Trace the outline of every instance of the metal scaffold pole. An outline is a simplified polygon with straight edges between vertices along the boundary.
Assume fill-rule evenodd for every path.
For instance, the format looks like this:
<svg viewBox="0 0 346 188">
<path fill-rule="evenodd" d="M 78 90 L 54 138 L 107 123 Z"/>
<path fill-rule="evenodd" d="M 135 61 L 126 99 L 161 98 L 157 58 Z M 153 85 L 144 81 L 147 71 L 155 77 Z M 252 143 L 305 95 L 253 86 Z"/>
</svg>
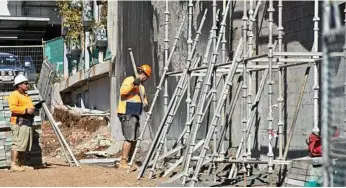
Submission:
<svg viewBox="0 0 346 188">
<path fill-rule="evenodd" d="M 252 105 L 252 109 L 247 122 L 247 131 L 245 137 L 242 137 L 238 148 L 236 154 L 236 159 L 239 159 L 240 157 L 241 152 L 243 148 L 242 147 L 242 143 L 247 141 L 248 136 L 252 127 L 253 123 L 252 123 L 255 117 L 257 108 L 258 108 L 258 104 L 261 98 L 264 88 L 265 82 L 267 78 L 269 70 L 267 69 L 266 69 L 262 76 L 262 80 L 260 84 L 259 88 L 255 97 L 255 99 Z M 231 168 L 231 170 L 229 174 L 229 179 L 233 179 L 236 175 L 235 170 L 236 172 L 236 167 L 234 163 Z"/>
<path fill-rule="evenodd" d="M 176 114 L 176 110 L 172 110 L 174 111 L 169 112 L 169 117 L 168 117 L 166 122 L 165 123 L 165 128 L 163 132 L 162 134 L 161 132 L 161 138 L 166 138 L 166 134 L 168 133 L 169 128 L 171 125 Z M 196 32 L 197 34 L 195 38 L 194 43 L 192 47 L 191 54 L 195 52 L 197 43 L 198 43 L 200 34 L 201 34 L 201 30 L 206 19 L 207 10 L 206 10 L 202 19 L 201 22 L 200 26 L 197 32 Z M 154 172 L 155 166 L 157 162 L 163 143 L 159 141 L 156 153 L 154 156 L 154 160 L 149 177 L 151 179 Z M 192 56 L 189 56 L 187 60 L 187 64 L 191 64 L 191 60 Z M 187 75 L 187 84 L 189 84 L 189 80 L 190 80 L 189 76 L 189 72 L 188 70 L 186 77 Z M 175 107 L 177 110 L 180 105 L 180 102 L 175 104 Z M 181 96 L 181 97 L 184 95 L 185 91 L 186 90 L 184 90 Z M 191 66 L 194 67 L 195 65 Z M 188 85 L 187 88 L 189 87 Z"/>
<path fill-rule="evenodd" d="M 162 131 L 161 136 L 159 140 L 159 144 L 156 149 L 156 151 L 154 155 L 152 165 L 150 170 L 149 179 L 152 179 L 153 176 L 159 159 L 162 148 L 163 147 L 165 143 L 164 142 L 165 138 L 167 138 L 167 134 L 169 130 L 177 111 L 182 101 L 183 97 L 182 97 L 186 92 L 188 88 L 187 82 L 184 86 L 184 89 L 183 89 L 178 102 L 176 104 L 175 102 L 174 110 L 169 112 L 169 116 L 167 119 L 164 130 Z M 200 57 L 196 58 L 196 61 L 193 62 L 192 67 L 193 67 L 197 66 L 200 60 Z M 166 152 L 165 152 L 163 153 L 168 153 Z"/>
<path fill-rule="evenodd" d="M 207 11 L 208 10 L 206 10 L 203 17 L 201 21 L 200 27 L 195 38 L 191 53 L 189 54 L 188 55 L 188 59 L 191 61 L 187 61 L 187 62 L 184 69 L 183 74 L 180 78 L 177 86 L 173 94 L 168 107 L 167 112 L 162 119 L 157 132 L 146 157 L 141 169 L 137 177 L 139 179 L 143 176 L 149 162 L 161 136 L 161 133 L 166 126 L 166 121 L 169 115 L 171 116 L 171 113 L 167 113 L 170 112 L 173 108 L 174 110 L 175 101 L 181 97 L 182 93 L 183 86 L 186 81 L 186 79 L 187 73 L 190 67 L 192 56 L 193 58 L 196 48 L 197 42 L 198 42 L 201 31 L 201 27 L 203 26 L 205 19 Z"/>
<path fill-rule="evenodd" d="M 188 170 L 191 159 L 194 146 L 197 134 L 198 131 L 203 119 L 202 118 L 203 116 L 204 106 L 208 93 L 208 91 L 211 87 L 211 83 L 210 83 L 214 67 L 216 63 L 218 53 L 217 53 L 221 40 L 223 33 L 224 35 L 226 16 L 227 18 L 229 7 L 230 9 L 230 1 L 228 1 L 227 7 L 224 13 L 223 14 L 223 19 L 221 23 L 221 27 L 217 42 L 213 54 L 211 62 L 208 67 L 207 72 L 207 74 L 204 80 L 204 83 L 203 92 L 201 95 L 196 117 L 195 116 L 196 123 L 192 128 L 188 143 L 189 143 L 185 153 L 184 175 L 183 179 L 182 184 L 185 184 L 187 179 L 188 174 Z"/>
<path fill-rule="evenodd" d="M 183 6 L 188 19 L 185 31 L 186 43 L 187 49 L 180 49 L 179 54 L 188 52 L 182 70 L 167 71 L 182 28 L 177 35 L 171 50 L 168 54 L 169 42 L 169 20 L 168 1 L 166 1 L 164 40 L 164 72 L 156 91 L 145 125 L 148 126 L 151 114 L 163 84 L 165 88 L 163 102 L 165 109 L 164 114 L 160 119 L 156 134 L 151 144 L 137 178 L 142 178 L 148 169 L 149 178 L 162 176 L 170 178 L 164 183 L 176 182 L 183 186 L 187 184 L 194 186 L 202 179 L 207 178 L 215 183 L 226 179 L 233 180 L 244 180 L 244 187 L 249 184 L 249 178 L 256 174 L 257 164 L 265 164 L 269 186 L 275 185 L 274 176 L 277 170 L 273 167 L 288 165 L 292 162 L 286 160 L 294 134 L 297 130 L 295 124 L 299 122 L 300 112 L 306 87 L 312 87 L 313 91 L 308 92 L 314 95 L 311 101 L 313 105 L 313 132 L 319 133 L 319 119 L 323 122 L 324 129 L 329 128 L 322 119 L 329 117 L 324 114 L 329 113 L 325 106 L 328 102 L 329 93 L 325 93 L 329 86 L 320 90 L 319 78 L 323 76 L 323 82 L 330 81 L 328 76 L 327 65 L 323 65 L 323 75 L 319 74 L 322 64 L 319 64 L 322 58 L 328 63 L 328 58 L 324 57 L 324 53 L 328 53 L 328 57 L 346 57 L 344 52 L 329 52 L 327 44 L 323 45 L 323 53 L 318 51 L 319 19 L 319 10 L 318 0 L 314 1 L 314 13 L 313 22 L 314 42 L 310 52 L 296 51 L 298 52 L 286 51 L 291 48 L 290 41 L 284 40 L 284 34 L 288 35 L 283 27 L 286 20 L 284 20 L 283 0 L 278 0 L 276 5 L 274 1 L 254 0 L 242 1 L 241 11 L 242 15 L 241 22 L 226 28 L 226 24 L 232 11 L 234 5 L 231 0 L 223 1 L 223 6 L 221 10 L 217 9 L 219 4 L 214 0 L 208 5 L 212 8 L 210 12 L 209 33 L 201 36 L 202 27 L 206 19 L 207 11 L 200 12 L 192 0 L 188 0 Z M 290 67 L 299 66 L 299 70 L 306 68 L 305 74 L 300 86 L 300 92 L 296 100 L 293 95 L 288 96 L 288 91 L 292 91 L 290 84 L 292 80 L 286 77 Z M 258 15 L 267 16 L 268 28 L 264 36 L 257 24 Z M 168 101 L 168 94 L 169 76 L 178 80 L 173 94 Z M 268 148 L 266 155 L 267 159 L 253 159 L 261 147 Z M 309 69 L 314 70 L 313 85 L 308 85 Z M 323 117 L 318 117 L 320 108 L 319 99 L 323 99 Z M 195 23 L 204 12 L 195 35 L 194 32 Z M 329 11 L 331 5 L 325 2 L 325 8 L 329 14 L 324 19 L 330 18 Z M 291 122 L 290 132 L 286 136 L 286 122 Z M 288 105 L 295 99 L 297 103 L 291 114 L 292 106 Z M 322 136 L 328 137 L 327 131 L 322 129 Z M 232 139 L 233 143 L 227 144 L 228 135 Z M 329 143 L 329 138 L 323 138 L 323 143 Z M 340 23 L 335 20 L 335 27 L 341 27 Z M 326 174 L 325 181 L 330 181 L 330 175 Z M 237 49 L 232 47 L 234 41 L 237 41 Z M 259 141 L 265 137 L 265 146 Z M 231 128 L 230 124 L 238 124 L 236 128 Z M 323 31 L 331 30 L 329 24 Z M 275 14 L 274 3 L 279 9 Z M 274 31 L 277 22 L 277 37 Z M 184 117 L 179 117 L 182 108 Z M 323 151 L 328 150 L 327 146 L 323 146 Z M 336 15 L 336 5 L 332 5 Z M 265 131 L 265 135 L 259 135 L 261 131 Z M 285 174 L 280 170 L 279 177 Z M 346 89 L 346 77 L 343 85 Z M 324 165 L 331 163 L 324 160 Z M 225 176 L 225 169 L 230 172 Z M 267 41 L 267 49 L 263 41 Z M 198 38 L 204 38 L 201 43 Z M 206 131 L 206 136 L 201 137 Z M 346 113 L 346 102 L 344 109 Z M 138 143 L 136 149 L 140 148 Z M 131 166 L 134 159 L 130 161 Z M 278 106 L 278 110 L 273 109 Z"/>
<path fill-rule="evenodd" d="M 225 63 L 226 61 L 226 43 L 227 43 L 226 36 L 226 32 L 222 37 L 222 42 L 221 40 L 222 48 L 221 47 L 222 55 L 222 62 L 220 63 Z M 225 155 L 226 154 L 225 147 L 225 142 L 223 142 L 224 136 L 225 135 L 221 132 L 221 128 L 220 131 L 219 143 L 221 140 L 221 144 L 222 144 L 220 153 L 221 155 Z M 226 103 L 223 107 L 222 114 L 222 120 L 221 124 L 224 125 L 226 120 Z M 224 11 L 226 6 L 226 0 L 223 0 L 223 7 L 222 11 Z M 225 83 L 225 76 L 222 76 L 223 82 L 224 85 Z M 220 149 L 218 145 L 217 148 L 218 153 Z M 230 16 L 232 13 L 232 11 L 230 11 Z M 218 17 L 217 20 L 218 22 Z"/>
<path fill-rule="evenodd" d="M 196 114 L 195 113 L 196 104 L 198 101 L 198 97 L 200 92 L 202 81 L 203 83 L 203 77 L 201 76 L 199 76 L 197 80 L 197 83 L 195 88 L 191 106 L 193 107 L 191 110 L 192 116 L 189 121 L 186 122 L 184 131 L 183 132 L 184 136 L 187 138 L 189 137 L 191 130 L 191 125 L 194 118 Z M 210 50 L 209 50 L 212 44 L 212 31 L 211 29 L 206 50 L 204 55 L 202 64 L 207 64 L 208 56 Z M 181 164 L 182 162 L 183 164 L 185 163 L 184 158 L 185 160 L 184 156 L 181 156 L 181 160 L 180 158 L 173 166 L 177 166 Z M 173 170 L 175 169 L 172 167 L 166 171 L 163 177 L 164 177 Z M 177 176 L 172 178 L 173 179 L 174 179 L 181 176 L 179 173 Z M 186 146 L 186 143 L 185 142 L 184 147 Z M 219 81 L 217 85 L 221 82 Z M 209 104 L 209 102 L 207 106 L 211 105 Z"/>
<path fill-rule="evenodd" d="M 241 123 L 242 121 L 243 128 L 242 133 L 243 131 L 243 136 L 244 138 L 246 134 L 247 116 L 247 110 L 248 112 L 247 105 L 247 90 L 248 85 L 247 64 L 249 62 L 243 61 L 243 76 L 242 95 L 242 105 L 241 109 L 242 117 Z M 247 56 L 247 23 L 248 19 L 247 14 L 247 1 L 245 0 L 243 3 L 244 6 L 243 11 L 243 16 L 242 20 L 243 22 L 242 28 L 243 26 L 243 58 L 244 60 Z M 247 146 L 247 142 L 243 142 L 243 155 L 242 153 L 243 158 L 243 162 L 241 171 L 244 173 L 244 186 L 246 186 L 246 174 L 247 170 L 245 166 L 245 162 L 247 158 L 247 152 L 246 148 Z"/>
<path fill-rule="evenodd" d="M 319 76 L 318 63 L 316 62 L 314 62 L 314 84 L 313 88 L 314 92 L 314 115 L 313 128 L 313 132 L 318 133 L 319 133 L 319 108 Z M 319 1 L 317 0 L 315 0 L 314 7 L 314 19 L 313 17 L 314 25 L 314 41 L 313 52 L 318 52 L 318 44 L 319 32 L 318 34 L 319 28 L 318 23 L 320 19 L 318 14 L 319 8 Z M 317 56 L 312 57 L 315 59 L 316 59 L 320 58 Z"/>
<path fill-rule="evenodd" d="M 278 85 L 279 89 L 278 105 L 278 135 L 279 139 L 278 143 L 279 147 L 279 159 L 283 159 L 283 128 L 284 124 L 283 117 L 283 108 L 284 103 L 283 88 L 284 77 L 283 74 L 283 68 L 279 68 L 278 71 L 278 79 L 279 81 Z M 282 51 L 283 28 L 282 23 L 282 11 L 283 5 L 282 0 L 279 0 L 278 6 L 278 10 L 279 24 L 277 29 L 278 31 L 278 50 L 280 54 Z M 284 63 L 280 62 L 278 64 L 279 66 L 283 64 Z M 282 58 L 281 56 L 278 58 Z"/>
<path fill-rule="evenodd" d="M 192 37 L 192 31 L 193 13 L 193 4 L 192 0 L 189 0 L 188 7 L 188 38 L 187 42 L 188 46 L 188 54 L 190 54 L 192 49 L 192 42 L 193 44 Z M 185 121 L 189 122 L 191 117 L 192 117 L 191 104 L 191 73 L 192 72 L 188 71 L 188 75 L 187 77 L 188 81 L 186 102 L 187 106 L 187 120 Z M 185 134 L 183 138 L 183 145 L 187 144 L 185 143 L 187 139 L 187 134 Z M 181 156 L 181 154 L 179 151 L 179 156 Z"/>
<path fill-rule="evenodd" d="M 251 20 L 249 24 L 249 28 L 252 28 L 254 23 L 255 23 L 255 19 L 258 13 L 260 5 L 261 5 L 261 0 L 259 0 L 257 3 L 256 8 L 254 14 L 250 18 Z M 227 178 L 232 179 L 236 174 L 237 173 L 233 173 L 237 170 L 235 169 L 236 167 L 234 163 L 231 168 L 231 170 L 229 174 L 229 177 Z M 240 147 L 238 148 L 237 155 L 237 160 L 239 156 L 238 156 L 240 153 L 242 151 L 238 149 L 243 147 L 241 146 L 243 145 L 239 145 Z M 241 144 L 245 144 L 247 142 L 245 141 L 241 141 Z M 255 59 L 259 59 L 257 58 L 252 58 Z M 244 135 L 243 138 L 241 139 L 244 139 Z M 249 123 L 249 121 L 246 122 Z M 250 53 L 252 52 L 247 52 Z M 248 125 L 247 127 L 249 127 Z"/>
<path fill-rule="evenodd" d="M 137 153 L 141 143 L 145 131 L 147 126 L 149 125 L 149 123 L 153 110 L 154 106 L 159 95 L 159 93 L 162 89 L 161 87 L 163 83 L 166 78 L 166 75 L 168 71 L 168 67 L 172 59 L 173 53 L 175 50 L 177 43 L 179 39 L 180 33 L 181 35 L 183 24 L 184 26 L 184 19 L 185 21 L 184 17 L 183 20 L 177 32 L 174 43 L 172 47 L 171 52 L 169 56 L 167 64 L 165 64 L 164 71 L 161 78 L 153 99 L 153 100 L 146 118 L 145 123 L 142 130 L 137 142 L 132 156 L 129 165 L 129 171 L 131 171 L 131 168 L 135 158 L 136 154 Z"/>
<path fill-rule="evenodd" d="M 268 10 L 269 14 L 269 39 L 268 48 L 269 52 L 268 57 L 269 61 L 268 90 L 268 119 L 267 117 L 268 123 L 268 153 L 267 155 L 269 159 L 268 167 L 269 179 L 269 183 L 271 187 L 272 185 L 273 163 L 273 160 L 274 156 L 272 144 L 273 132 L 273 123 L 274 119 L 273 114 L 273 84 L 274 84 L 272 72 L 273 60 L 273 15 L 274 9 L 273 4 L 273 0 L 269 0 L 269 6 Z"/>
<path fill-rule="evenodd" d="M 329 187 L 331 182 L 330 175 L 330 165 L 331 165 L 329 157 L 329 139 L 330 135 L 328 133 L 328 129 L 330 121 L 330 88 L 331 81 L 329 65 L 330 61 L 330 54 L 328 48 L 328 44 L 325 38 L 327 32 L 329 32 L 330 23 L 329 17 L 330 19 L 330 6 L 328 0 L 324 0 L 323 7 L 323 32 L 322 49 L 324 54 L 323 59 L 322 78 L 323 76 L 322 83 L 322 90 L 324 91 L 322 94 L 322 132 L 322 153 L 323 159 L 322 157 L 323 163 L 323 187 Z"/>
<path fill-rule="evenodd" d="M 168 0 L 166 0 L 166 4 L 165 19 L 165 40 L 164 38 L 165 46 L 164 63 L 164 67 L 167 67 L 167 69 L 170 68 L 166 65 L 168 64 L 169 52 L 169 39 L 168 35 L 169 29 L 169 14 L 170 16 L 169 9 L 169 5 Z M 169 98 L 168 89 L 168 77 L 165 78 L 164 89 L 164 110 L 165 114 L 167 112 L 168 104 L 168 96 Z M 167 142 L 167 140 L 164 141 Z"/>
<path fill-rule="evenodd" d="M 217 50 L 216 49 L 217 32 L 217 28 L 218 29 L 216 24 L 217 22 L 217 14 L 216 16 L 217 10 L 217 4 L 216 0 L 213 0 L 213 5 L 212 3 L 213 9 L 213 47 L 213 51 Z M 213 97 L 212 101 L 213 105 L 213 109 L 215 112 L 217 100 L 217 96 L 216 77 L 216 69 L 213 70 L 213 75 L 212 79 L 213 83 L 212 84 L 214 89 L 212 90 L 213 92 Z M 217 154 L 216 148 L 217 142 L 217 132 L 215 131 L 213 135 L 213 155 L 216 156 Z M 214 173 L 214 182 L 216 182 L 216 164 L 214 163 L 212 163 L 210 167 L 213 169 Z M 222 38 L 224 35 L 223 33 Z"/>
<path fill-rule="evenodd" d="M 253 4 L 254 0 L 249 0 L 249 12 L 248 31 L 248 48 L 247 55 L 248 57 L 252 57 L 253 51 L 253 27 L 250 27 L 250 23 L 254 22 L 253 13 L 254 13 L 253 8 Z M 252 97 L 252 74 L 249 70 L 247 73 L 248 79 L 247 100 L 247 116 L 249 115 L 251 111 Z M 251 158 L 252 154 L 252 147 L 251 143 L 252 139 L 251 140 L 252 134 L 252 132 L 250 132 L 250 135 L 247 144 L 247 160 L 249 160 Z M 251 165 L 249 164 L 248 163 L 246 167 L 247 175 L 249 176 L 251 172 Z M 252 62 L 248 62 L 246 66 L 254 64 Z"/>
</svg>

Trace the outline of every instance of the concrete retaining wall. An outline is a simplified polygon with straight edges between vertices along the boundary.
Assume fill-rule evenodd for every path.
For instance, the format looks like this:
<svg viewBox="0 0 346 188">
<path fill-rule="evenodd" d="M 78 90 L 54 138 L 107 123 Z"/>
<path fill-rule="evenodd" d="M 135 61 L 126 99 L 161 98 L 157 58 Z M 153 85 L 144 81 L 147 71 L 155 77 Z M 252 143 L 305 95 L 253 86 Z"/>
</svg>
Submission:
<svg viewBox="0 0 346 188">
<path fill-rule="evenodd" d="M 117 73 L 117 94 L 123 79 L 133 73 L 127 48 L 132 47 L 137 65 L 148 63 L 153 67 L 153 77 L 145 84 L 151 101 L 162 73 L 164 48 L 164 20 L 165 2 L 145 2 L 119 2 L 117 11 L 118 21 L 112 26 L 117 28 L 119 38 L 116 42 L 116 53 L 115 65 Z M 313 42 L 313 12 L 314 2 L 294 2 L 284 1 L 283 20 L 284 33 L 283 46 L 283 51 L 298 52 L 311 51 Z M 305 141 L 313 127 L 313 69 L 311 69 L 303 99 L 302 104 L 288 158 L 306 156 L 307 148 Z M 296 67 L 288 68 L 285 74 L 285 97 L 287 102 L 283 110 L 285 121 L 285 129 L 289 132 L 301 85 L 307 65 L 302 65 Z M 268 85 L 266 84 L 259 107 L 255 129 L 256 134 L 251 137 L 254 146 L 253 151 L 253 157 L 265 157 L 268 150 L 267 120 L 268 112 Z M 255 54 L 265 54 L 269 51 L 267 45 L 269 32 L 268 25 L 268 4 L 263 4 L 260 9 L 255 32 L 255 39 L 256 43 Z M 227 48 L 231 58 L 241 36 L 242 12 L 243 5 L 241 1 L 233 4 L 231 20 L 226 21 L 230 29 L 227 33 L 227 41 L 232 41 Z M 208 15 L 197 50 L 199 54 L 203 55 L 212 21 L 210 14 L 212 10 L 211 2 L 202 2 L 194 4 L 195 10 L 193 16 L 193 34 L 195 32 L 205 9 L 209 9 Z M 175 33 L 183 16 L 187 16 L 187 2 L 169 2 L 170 21 L 169 30 L 170 47 L 174 39 Z M 185 64 L 187 49 L 187 24 L 183 30 L 183 37 L 179 40 L 177 48 L 169 70 L 181 70 Z M 232 122 L 231 136 L 230 138 L 232 147 L 237 147 L 241 137 L 242 126 L 240 110 L 241 98 L 239 98 Z M 334 91 L 335 95 L 334 101 L 338 106 L 338 115 L 342 113 L 342 104 L 343 95 L 344 69 L 342 64 L 335 68 L 335 80 L 338 85 Z M 184 99 L 168 135 L 173 138 L 177 138 L 185 126 L 186 116 L 186 104 Z M 151 125 L 153 130 L 157 130 L 164 112 L 163 99 L 163 90 L 154 109 Z M 273 104 L 277 104 L 278 92 L 278 74 L 274 71 Z M 274 40 L 277 40 L 278 9 L 277 2 L 274 2 Z M 260 81 L 262 72 L 258 72 L 258 74 L 254 74 L 252 97 L 254 97 Z M 169 93 L 170 97 L 175 89 L 178 79 L 174 77 L 170 77 Z M 274 108 L 274 115 L 273 127 L 276 132 L 278 128 L 278 109 Z M 204 123 L 199 138 L 203 138 L 206 128 Z M 274 138 L 275 154 L 278 155 L 278 149 Z M 335 122 L 341 123 L 343 119 L 335 117 Z M 217 7 L 223 7 L 219 3 Z M 233 87 L 233 95 L 235 90 Z"/>
</svg>

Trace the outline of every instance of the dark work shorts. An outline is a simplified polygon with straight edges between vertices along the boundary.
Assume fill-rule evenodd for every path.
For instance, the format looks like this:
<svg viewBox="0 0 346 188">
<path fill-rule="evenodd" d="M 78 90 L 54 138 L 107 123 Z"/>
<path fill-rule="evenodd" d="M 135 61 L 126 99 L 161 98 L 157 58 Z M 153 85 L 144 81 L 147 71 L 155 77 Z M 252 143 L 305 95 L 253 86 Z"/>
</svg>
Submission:
<svg viewBox="0 0 346 188">
<path fill-rule="evenodd" d="M 118 115 L 121 125 L 124 137 L 126 141 L 136 141 L 140 133 L 139 127 L 140 129 L 139 122 L 139 116 L 135 115 Z"/>
</svg>

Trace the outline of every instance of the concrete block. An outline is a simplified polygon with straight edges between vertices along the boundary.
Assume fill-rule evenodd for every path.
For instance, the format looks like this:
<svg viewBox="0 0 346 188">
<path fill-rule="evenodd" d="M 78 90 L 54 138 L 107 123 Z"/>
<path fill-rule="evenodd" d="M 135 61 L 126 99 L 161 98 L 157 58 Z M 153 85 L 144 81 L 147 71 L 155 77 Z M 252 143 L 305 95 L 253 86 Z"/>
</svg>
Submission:
<svg viewBox="0 0 346 188">
<path fill-rule="evenodd" d="M 120 151 L 121 151 L 123 143 L 123 141 L 116 141 L 105 151 L 109 154 L 116 154 Z"/>
</svg>

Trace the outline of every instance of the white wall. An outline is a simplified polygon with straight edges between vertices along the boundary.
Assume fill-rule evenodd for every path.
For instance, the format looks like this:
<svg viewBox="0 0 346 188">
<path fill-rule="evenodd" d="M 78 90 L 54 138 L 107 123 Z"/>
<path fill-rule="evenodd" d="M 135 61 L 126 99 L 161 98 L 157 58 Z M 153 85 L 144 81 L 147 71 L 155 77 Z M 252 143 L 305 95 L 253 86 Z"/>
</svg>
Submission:
<svg viewBox="0 0 346 188">
<path fill-rule="evenodd" d="M 98 110 L 108 110 L 110 107 L 110 101 L 109 97 L 110 89 L 110 79 L 107 77 L 97 80 L 88 82 L 88 83 L 83 85 L 82 87 L 77 89 L 71 93 L 71 97 L 72 101 L 76 104 L 77 98 L 78 95 L 83 93 L 83 92 L 87 93 L 87 99 L 83 99 L 85 104 L 87 108 L 94 108 Z"/>
<path fill-rule="evenodd" d="M 8 5 L 8 1 L 7 0 L 3 0 L 1 1 L 0 2 L 0 15 L 3 16 L 10 16 L 10 13 Z"/>
<path fill-rule="evenodd" d="M 108 110 L 110 107 L 109 95 L 110 91 L 110 80 L 108 77 L 97 80 L 90 83 L 89 84 L 89 106 L 92 107 L 96 107 L 96 109 L 103 110 Z"/>
</svg>

